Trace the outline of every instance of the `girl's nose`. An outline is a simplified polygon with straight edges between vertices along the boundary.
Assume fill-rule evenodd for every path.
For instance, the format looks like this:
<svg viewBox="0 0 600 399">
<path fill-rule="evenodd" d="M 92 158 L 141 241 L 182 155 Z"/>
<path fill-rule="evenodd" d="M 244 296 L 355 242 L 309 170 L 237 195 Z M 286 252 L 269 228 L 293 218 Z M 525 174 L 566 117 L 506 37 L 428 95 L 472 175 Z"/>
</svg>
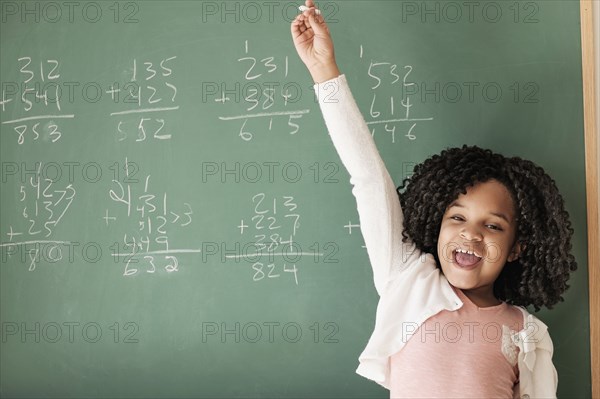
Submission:
<svg viewBox="0 0 600 399">
<path fill-rule="evenodd" d="M 463 239 L 471 241 L 481 241 L 483 237 L 481 233 L 477 230 L 473 228 L 468 228 L 466 227 L 461 230 L 460 235 Z"/>
</svg>

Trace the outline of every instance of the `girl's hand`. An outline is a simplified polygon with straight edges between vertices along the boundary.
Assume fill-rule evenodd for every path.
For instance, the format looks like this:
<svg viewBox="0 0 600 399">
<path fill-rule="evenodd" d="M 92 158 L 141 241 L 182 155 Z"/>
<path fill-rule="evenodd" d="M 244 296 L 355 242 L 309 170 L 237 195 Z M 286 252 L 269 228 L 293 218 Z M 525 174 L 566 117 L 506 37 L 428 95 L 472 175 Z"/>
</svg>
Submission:
<svg viewBox="0 0 600 399">
<path fill-rule="evenodd" d="M 305 4 L 308 9 L 301 14 L 300 13 L 292 23 L 291 29 L 294 45 L 301 59 L 308 69 L 315 83 L 320 83 L 341 75 L 335 61 L 333 44 L 329 30 L 322 16 L 316 14 L 313 0 L 306 0 Z"/>
</svg>

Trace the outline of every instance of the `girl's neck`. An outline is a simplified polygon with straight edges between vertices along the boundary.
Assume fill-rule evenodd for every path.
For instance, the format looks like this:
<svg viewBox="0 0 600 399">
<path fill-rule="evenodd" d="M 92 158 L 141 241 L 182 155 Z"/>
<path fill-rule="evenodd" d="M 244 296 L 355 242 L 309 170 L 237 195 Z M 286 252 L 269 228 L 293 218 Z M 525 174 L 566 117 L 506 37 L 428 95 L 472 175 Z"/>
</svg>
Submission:
<svg viewBox="0 0 600 399">
<path fill-rule="evenodd" d="M 478 307 L 482 308 L 496 306 L 501 304 L 502 302 L 493 295 L 493 292 L 485 293 L 478 292 L 475 290 L 462 290 L 461 288 L 461 292 L 474 304 Z"/>
</svg>

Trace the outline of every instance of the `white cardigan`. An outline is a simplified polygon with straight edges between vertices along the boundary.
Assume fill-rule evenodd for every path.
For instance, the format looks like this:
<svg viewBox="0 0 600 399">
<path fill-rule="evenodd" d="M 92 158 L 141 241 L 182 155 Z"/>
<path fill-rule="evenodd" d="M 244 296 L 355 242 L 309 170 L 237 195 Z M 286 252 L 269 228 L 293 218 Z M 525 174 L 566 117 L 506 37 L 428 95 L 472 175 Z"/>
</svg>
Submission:
<svg viewBox="0 0 600 399">
<path fill-rule="evenodd" d="M 342 162 L 351 176 L 352 192 L 356 199 L 362 235 L 365 241 L 373 271 L 374 284 L 380 298 L 378 303 L 374 330 L 366 347 L 360 356 L 357 373 L 378 383 L 389 390 L 390 383 L 390 357 L 401 349 L 411 335 L 425 320 L 443 310 L 458 310 L 463 304 L 437 266 L 432 255 L 421 253 L 412 242 L 402 243 L 403 215 L 395 186 L 379 154 L 370 132 L 353 98 L 344 74 L 314 87 L 328 131 Z M 545 324 L 522 307 L 518 307 L 524 314 L 524 329 L 517 333 L 504 332 L 519 348 L 518 364 L 520 376 L 520 385 L 517 391 L 524 398 L 555 398 L 558 381 L 556 370 L 552 362 L 553 345 Z"/>
</svg>

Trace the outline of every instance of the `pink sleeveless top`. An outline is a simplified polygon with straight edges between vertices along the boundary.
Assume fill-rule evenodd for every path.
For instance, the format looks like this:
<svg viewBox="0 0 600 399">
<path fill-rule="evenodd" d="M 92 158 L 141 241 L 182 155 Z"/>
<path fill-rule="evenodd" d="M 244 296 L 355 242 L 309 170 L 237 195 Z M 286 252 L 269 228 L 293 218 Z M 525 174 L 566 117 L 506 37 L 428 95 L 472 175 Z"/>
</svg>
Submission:
<svg viewBox="0 0 600 399">
<path fill-rule="evenodd" d="M 504 302 L 496 306 L 480 308 L 468 299 L 462 290 L 452 287 L 464 304 L 461 308 L 455 311 L 444 310 L 426 320 L 415 332 L 401 350 L 390 358 L 391 377 L 390 398 L 513 398 L 516 394 L 514 388 L 518 381 L 519 373 L 517 363 L 518 348 L 512 342 L 507 334 L 510 330 L 519 331 L 523 328 L 523 317 L 520 310 Z"/>
</svg>

